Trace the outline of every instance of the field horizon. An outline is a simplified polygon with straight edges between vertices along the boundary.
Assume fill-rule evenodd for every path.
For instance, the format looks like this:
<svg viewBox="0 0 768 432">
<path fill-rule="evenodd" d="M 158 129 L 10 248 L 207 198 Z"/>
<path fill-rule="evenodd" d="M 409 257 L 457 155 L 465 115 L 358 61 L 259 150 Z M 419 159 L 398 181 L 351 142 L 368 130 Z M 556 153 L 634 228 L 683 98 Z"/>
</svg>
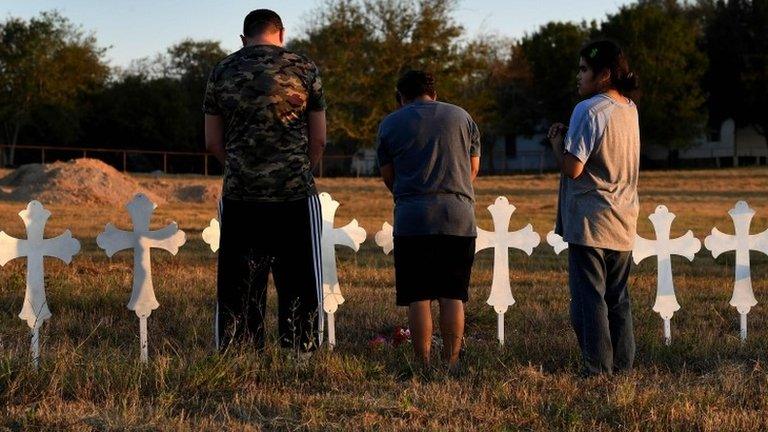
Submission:
<svg viewBox="0 0 768 432">
<path fill-rule="evenodd" d="M 494 254 L 488 249 L 477 254 L 467 306 L 466 342 L 460 374 L 451 376 L 441 367 L 425 372 L 414 365 L 410 346 L 372 346 L 368 341 L 407 323 L 405 309 L 395 307 L 393 257 L 385 255 L 372 239 L 384 222 L 392 222 L 392 199 L 378 178 L 320 178 L 317 186 L 339 202 L 336 227 L 356 218 L 369 235 L 357 253 L 337 247 L 340 287 L 346 300 L 336 315 L 337 345 L 333 352 L 323 348 L 307 359 L 275 346 L 275 291 L 269 286 L 267 324 L 268 348 L 259 353 L 245 347 L 219 355 L 213 350 L 216 256 L 201 239 L 201 232 L 216 215 L 216 202 L 189 204 L 171 203 L 157 207 L 151 223 L 153 230 L 175 220 L 187 234 L 187 242 L 175 257 L 164 251 L 152 251 L 154 284 L 160 306 L 149 318 L 149 364 L 139 364 L 138 318 L 125 307 L 130 296 L 133 253 L 120 252 L 110 259 L 96 245 L 95 238 L 109 221 L 126 230 L 131 225 L 123 207 L 72 205 L 42 202 L 52 213 L 45 231 L 48 238 L 70 229 L 83 246 L 70 265 L 51 259 L 45 260 L 47 297 L 53 317 L 42 326 L 42 348 L 39 371 L 30 367 L 28 327 L 17 317 L 24 298 L 26 260 L 15 259 L 0 269 L 0 431 L 55 430 L 77 431 L 326 430 L 475 430 L 479 431 L 558 430 L 660 430 L 768 430 L 768 374 L 765 366 L 768 337 L 768 256 L 752 252 L 752 284 L 758 303 L 749 313 L 749 337 L 745 344 L 740 343 L 738 312 L 728 304 L 734 283 L 734 252 L 715 258 L 703 247 L 692 263 L 680 256 L 672 259 L 677 298 L 682 307 L 672 318 L 672 346 L 664 346 L 661 317 L 651 310 L 656 293 L 656 261 L 650 258 L 633 267 L 630 282 L 638 352 L 634 371 L 612 377 L 578 378 L 579 354 L 568 316 L 567 250 L 557 256 L 545 240 L 554 223 L 558 178 L 557 174 L 480 177 L 476 184 L 478 226 L 490 231 L 493 227 L 487 208 L 501 194 L 517 207 L 509 225 L 512 231 L 531 223 L 542 240 L 531 256 L 510 250 L 510 277 L 516 302 L 506 314 L 506 342 L 501 348 L 496 341 L 496 314 L 486 302 L 491 284 Z M 702 242 L 714 227 L 727 234 L 734 231 L 728 211 L 741 199 L 757 211 L 750 228 L 753 234 L 768 230 L 768 170 L 764 168 L 641 172 L 639 234 L 653 239 L 653 228 L 647 217 L 661 204 L 677 215 L 670 234 L 676 238 L 690 229 Z M 0 229 L 17 238 L 25 234 L 18 213 L 27 203 L 0 201 Z M 167 182 L 219 182 L 218 177 L 168 176 Z"/>
</svg>

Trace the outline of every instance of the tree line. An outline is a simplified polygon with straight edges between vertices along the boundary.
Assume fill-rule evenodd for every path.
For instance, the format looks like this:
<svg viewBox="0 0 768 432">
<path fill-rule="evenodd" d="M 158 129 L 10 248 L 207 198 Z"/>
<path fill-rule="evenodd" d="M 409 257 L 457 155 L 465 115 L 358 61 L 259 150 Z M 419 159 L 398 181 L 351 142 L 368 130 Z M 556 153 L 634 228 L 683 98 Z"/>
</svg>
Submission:
<svg viewBox="0 0 768 432">
<path fill-rule="evenodd" d="M 738 126 L 753 126 L 765 138 L 768 131 L 768 0 L 701 0 L 694 4 L 667 0 L 641 0 L 625 6 L 597 22 L 551 22 L 517 39 L 486 35 L 470 38 L 453 16 L 458 4 L 457 0 L 328 0 L 313 13 L 314 18 L 289 41 L 288 48 L 309 55 L 321 69 L 328 105 L 328 138 L 337 153 L 352 154 L 356 149 L 374 146 L 379 121 L 395 108 L 394 88 L 397 77 L 407 69 L 424 68 L 436 74 L 440 99 L 466 107 L 488 137 L 537 133 L 554 121 L 566 121 L 576 100 L 575 79 L 578 50 L 587 40 L 598 38 L 612 38 L 624 47 L 641 82 L 641 91 L 636 97 L 640 113 L 643 142 L 680 150 L 702 135 L 732 117 Z M 10 17 L 0 24 L 0 143 L 12 146 L 20 144 L 185 151 L 204 150 L 201 104 L 205 83 L 212 67 L 228 54 L 217 41 L 185 39 L 152 58 L 137 59 L 126 68 L 110 68 L 96 38 L 56 12 L 44 12 L 28 20 Z M 13 150 L 2 153 L 6 163 L 15 163 Z"/>
</svg>

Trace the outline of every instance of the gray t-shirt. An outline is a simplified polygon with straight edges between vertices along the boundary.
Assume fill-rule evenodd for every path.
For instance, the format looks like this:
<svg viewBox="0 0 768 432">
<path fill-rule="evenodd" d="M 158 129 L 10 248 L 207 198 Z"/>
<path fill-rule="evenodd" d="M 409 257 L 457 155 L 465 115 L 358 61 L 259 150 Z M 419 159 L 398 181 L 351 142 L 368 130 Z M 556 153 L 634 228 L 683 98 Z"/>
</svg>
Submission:
<svg viewBox="0 0 768 432">
<path fill-rule="evenodd" d="M 634 243 L 639 206 L 637 189 L 639 173 L 640 141 L 638 115 L 635 104 L 618 102 L 602 93 L 577 104 L 572 114 L 568 132 L 564 142 L 564 151 L 573 155 L 585 164 L 583 173 L 577 179 L 571 179 L 565 175 L 561 176 L 556 232 L 562 236 L 566 242 L 587 246 L 622 251 L 631 251 Z"/>
<path fill-rule="evenodd" d="M 395 175 L 393 193 L 395 202 L 394 236 L 431 235 L 477 236 L 474 212 L 474 190 L 470 179 L 471 173 L 470 157 L 480 156 L 480 135 L 477 125 L 466 111 L 454 105 L 431 101 L 419 101 L 407 105 L 386 117 L 380 125 L 378 136 L 378 160 L 380 166 L 393 164 Z"/>
</svg>

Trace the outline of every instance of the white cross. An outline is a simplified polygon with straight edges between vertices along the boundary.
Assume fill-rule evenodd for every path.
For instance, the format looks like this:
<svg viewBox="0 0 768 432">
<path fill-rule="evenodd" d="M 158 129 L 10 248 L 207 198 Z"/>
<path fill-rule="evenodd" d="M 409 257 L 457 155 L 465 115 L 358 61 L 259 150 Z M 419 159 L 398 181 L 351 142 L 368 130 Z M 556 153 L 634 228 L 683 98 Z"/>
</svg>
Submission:
<svg viewBox="0 0 768 432">
<path fill-rule="evenodd" d="M 382 230 L 376 233 L 375 238 L 376 244 L 382 248 L 383 252 L 387 255 L 394 249 L 393 228 L 388 222 L 384 222 L 382 226 Z"/>
<path fill-rule="evenodd" d="M 554 252 L 558 255 L 564 250 L 568 248 L 568 243 L 563 240 L 562 236 L 558 235 L 553 231 L 551 231 L 547 234 L 546 239 L 548 244 L 553 247 Z"/>
<path fill-rule="evenodd" d="M 675 311 L 679 310 L 680 306 L 675 295 L 671 262 L 671 255 L 683 256 L 692 262 L 695 255 L 701 248 L 701 241 L 695 238 L 692 231 L 688 231 L 684 236 L 673 239 L 670 238 L 671 225 L 676 215 L 668 211 L 667 207 L 660 205 L 649 217 L 653 225 L 657 240 L 649 240 L 636 235 L 633 250 L 633 259 L 636 265 L 649 256 L 657 256 L 657 292 L 653 311 L 659 313 L 664 322 L 664 337 L 666 346 L 671 344 L 671 319 Z"/>
<path fill-rule="evenodd" d="M 705 240 L 705 247 L 711 251 L 714 258 L 725 252 L 736 251 L 735 274 L 735 280 L 733 294 L 729 305 L 736 307 L 740 315 L 741 340 L 745 342 L 747 335 L 747 315 L 752 307 L 756 305 L 757 301 L 754 295 L 751 280 L 750 257 L 750 250 L 758 251 L 768 255 L 768 230 L 758 234 L 750 235 L 750 225 L 756 210 L 751 209 L 745 201 L 739 201 L 729 212 L 735 226 L 735 235 L 728 235 L 721 232 L 716 228 L 712 228 L 712 233 Z"/>
<path fill-rule="evenodd" d="M 319 195 L 321 205 L 323 222 L 321 241 L 321 246 L 323 277 L 323 309 L 327 315 L 328 321 L 328 342 L 331 349 L 335 346 L 335 328 L 334 315 L 339 305 L 345 302 L 340 290 L 337 271 L 335 251 L 335 245 L 343 245 L 358 251 L 361 243 L 366 239 L 366 231 L 358 225 L 357 219 L 353 219 L 348 225 L 340 228 L 334 228 L 335 213 L 340 204 L 325 192 Z M 322 341 L 322 327 L 319 334 Z"/>
<path fill-rule="evenodd" d="M 209 226 L 205 228 L 202 232 L 202 238 L 204 242 L 208 244 L 213 252 L 217 252 L 219 248 L 220 244 L 220 223 L 218 219 L 214 218 L 210 220 Z"/>
<path fill-rule="evenodd" d="M 31 342 L 32 360 L 36 368 L 38 364 L 39 354 L 39 330 L 45 320 L 52 316 L 47 304 L 44 282 L 44 256 L 59 258 L 69 265 L 73 256 L 80 251 L 80 242 L 73 238 L 69 230 L 54 238 L 44 240 L 44 231 L 46 223 L 51 213 L 37 201 L 32 201 L 19 214 L 26 228 L 27 239 L 16 239 L 0 231 L 0 265 L 4 265 L 9 261 L 16 258 L 27 257 L 25 298 L 19 318 L 26 321 L 32 332 Z"/>
<path fill-rule="evenodd" d="M 153 310 L 159 307 L 153 288 L 151 268 L 151 248 L 158 248 L 166 250 L 175 255 L 186 240 L 185 233 L 178 229 L 177 223 L 173 222 L 161 229 L 154 231 L 150 231 L 150 218 L 156 206 L 146 195 L 139 193 L 125 206 L 128 211 L 133 225 L 133 231 L 125 231 L 117 229 L 113 224 L 108 223 L 104 231 L 97 238 L 97 244 L 111 258 L 116 252 L 126 249 L 132 249 L 134 253 L 134 266 L 132 294 L 127 308 L 134 311 L 140 320 L 141 362 L 148 362 L 147 330 L 146 328 L 147 318 Z"/>
<path fill-rule="evenodd" d="M 202 238 L 204 242 L 208 244 L 213 252 L 217 252 L 220 246 L 220 236 L 221 230 L 220 223 L 223 204 L 222 200 L 219 199 L 217 206 L 218 217 L 210 220 L 209 226 L 205 228 L 202 232 Z"/>
<path fill-rule="evenodd" d="M 492 216 L 494 228 L 493 233 L 477 228 L 478 234 L 476 245 L 476 252 L 489 248 L 494 248 L 494 263 L 493 278 L 490 296 L 487 301 L 489 305 L 493 306 L 498 315 L 498 337 L 500 344 L 504 345 L 504 314 L 510 306 L 515 303 L 510 286 L 508 248 L 521 249 L 531 256 L 533 249 L 540 244 L 540 236 L 533 229 L 531 224 L 520 230 L 513 232 L 508 231 L 511 216 L 516 208 L 508 202 L 506 197 L 500 196 L 488 209 Z"/>
</svg>

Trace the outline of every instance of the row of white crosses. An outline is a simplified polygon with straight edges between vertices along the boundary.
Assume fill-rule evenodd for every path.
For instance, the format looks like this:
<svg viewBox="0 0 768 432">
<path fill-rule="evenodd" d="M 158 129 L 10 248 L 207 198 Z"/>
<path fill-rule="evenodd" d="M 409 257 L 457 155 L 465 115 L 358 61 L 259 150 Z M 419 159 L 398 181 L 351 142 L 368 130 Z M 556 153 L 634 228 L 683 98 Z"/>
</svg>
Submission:
<svg viewBox="0 0 768 432">
<path fill-rule="evenodd" d="M 156 206 L 146 195 L 138 193 L 126 206 L 133 225 L 133 231 L 122 231 L 109 222 L 105 229 L 97 238 L 97 245 L 104 250 L 109 257 L 122 250 L 131 249 L 134 254 L 133 287 L 128 309 L 135 312 L 140 321 L 140 361 L 148 362 L 148 350 L 147 319 L 153 311 L 159 307 L 152 281 L 151 248 L 165 249 L 175 255 L 186 242 L 186 236 L 174 221 L 160 230 L 150 231 L 150 220 Z M 43 256 L 58 257 L 68 264 L 80 249 L 80 241 L 73 239 L 69 229 L 54 239 L 44 239 L 44 227 L 51 213 L 36 201 L 31 201 L 27 208 L 19 213 L 26 227 L 27 239 L 23 240 L 13 238 L 0 231 L 0 265 L 4 265 L 13 258 L 28 257 L 25 300 L 19 317 L 26 321 L 32 332 L 31 347 L 33 364 L 37 368 L 39 356 L 39 330 L 45 320 L 52 317 L 46 299 L 44 281 Z M 328 340 L 330 348 L 336 344 L 335 335 L 334 314 L 344 301 L 340 289 L 336 266 L 335 245 L 342 245 L 357 250 L 366 237 L 366 232 L 354 219 L 347 225 L 341 228 L 334 228 L 335 213 L 339 205 L 329 194 L 323 192 L 320 196 L 323 221 L 323 232 L 321 242 L 323 258 L 323 309 L 328 319 Z M 218 219 L 212 219 L 209 226 L 202 233 L 203 239 L 215 253 L 219 249 L 220 227 Z M 320 343 L 324 339 L 320 330 Z"/>
<path fill-rule="evenodd" d="M 689 230 L 684 236 L 674 239 L 670 239 L 671 225 L 676 215 L 669 212 L 666 206 L 660 205 L 649 217 L 654 228 L 656 240 L 650 240 L 636 235 L 632 253 L 635 264 L 639 264 L 643 260 L 651 256 L 657 256 L 657 292 L 653 310 L 662 316 L 665 345 L 669 345 L 671 341 L 671 319 L 673 315 L 680 307 L 675 295 L 671 263 L 671 255 L 678 255 L 686 257 L 689 261 L 693 261 L 695 255 L 701 248 L 701 241 L 693 237 L 693 232 Z M 550 232 L 547 237 L 548 243 L 554 248 L 556 255 L 568 248 L 568 244 L 557 234 Z"/>
<path fill-rule="evenodd" d="M 540 237 L 529 224 L 519 231 L 509 232 L 509 222 L 516 208 L 504 197 L 499 197 L 488 208 L 493 220 L 494 230 L 490 232 L 479 228 L 475 252 L 494 247 L 494 264 L 491 292 L 487 301 L 498 314 L 498 338 L 500 345 L 504 344 L 504 314 L 515 302 L 511 289 L 509 272 L 508 253 L 509 248 L 519 249 L 530 255 L 540 242 Z M 675 215 L 661 204 L 650 217 L 656 236 L 656 240 L 649 240 L 637 235 L 633 249 L 633 259 L 636 264 L 651 256 L 657 256 L 657 292 L 653 310 L 662 316 L 664 327 L 664 340 L 668 346 L 671 342 L 671 317 L 680 307 L 675 295 L 671 262 L 671 255 L 681 255 L 692 261 L 701 248 L 701 241 L 695 238 L 690 229 L 685 235 L 674 239 L 670 238 L 671 227 Z M 749 250 L 755 250 L 768 254 L 768 230 L 759 235 L 750 235 L 750 223 L 755 212 L 742 200 L 729 213 L 734 221 L 735 236 L 723 234 L 716 227 L 705 240 L 705 244 L 715 258 L 725 251 L 736 251 L 736 280 L 731 305 L 737 308 L 741 316 L 741 340 L 747 340 L 746 316 L 752 306 L 757 304 L 751 285 Z M 387 255 L 393 248 L 392 234 L 393 230 L 390 224 L 385 223 L 375 237 L 377 243 Z M 547 241 L 557 255 L 568 248 L 568 244 L 558 235 L 552 231 L 547 234 Z"/>
<path fill-rule="evenodd" d="M 39 330 L 45 320 L 51 317 L 45 294 L 43 260 L 45 256 L 56 257 L 69 264 L 74 256 L 80 251 L 80 242 L 73 238 L 69 230 L 52 239 L 44 239 L 44 231 L 46 223 L 51 214 L 37 201 L 33 201 L 19 214 L 26 227 L 27 239 L 17 239 L 9 236 L 4 232 L 0 232 L 0 265 L 5 265 L 10 259 L 27 257 L 26 286 L 24 302 L 19 317 L 26 321 L 31 330 L 31 350 L 33 366 L 37 367 L 40 354 L 39 343 Z M 110 256 L 123 249 L 134 249 L 133 291 L 127 308 L 136 312 L 140 320 L 140 329 L 141 361 L 147 362 L 147 318 L 159 305 L 156 299 L 152 283 L 150 248 L 161 248 L 167 250 L 175 255 L 179 247 L 185 243 L 185 233 L 179 230 L 175 222 L 158 231 L 149 231 L 149 221 L 156 206 L 144 194 L 138 194 L 126 205 L 133 224 L 133 231 L 120 231 L 109 222 L 104 232 L 97 237 L 97 244 Z"/>
<path fill-rule="evenodd" d="M 97 243 L 110 257 L 121 250 L 132 249 L 134 253 L 133 289 L 128 306 L 140 318 L 140 360 L 146 362 L 148 358 L 147 317 L 159 306 L 152 283 L 150 249 L 155 248 L 165 249 L 175 255 L 187 238 L 174 221 L 158 231 L 149 230 L 151 216 L 156 207 L 144 194 L 138 194 L 126 206 L 133 225 L 133 231 L 121 231 L 110 223 L 97 238 Z M 57 257 L 68 264 L 80 249 L 80 244 L 68 230 L 53 239 L 44 239 L 44 227 L 51 214 L 38 201 L 33 201 L 19 214 L 26 227 L 27 239 L 16 239 L 0 231 L 0 266 L 15 258 L 27 257 L 26 287 L 24 303 L 19 317 L 26 321 L 31 331 L 31 348 L 33 363 L 37 365 L 39 357 L 39 330 L 45 320 L 51 317 L 45 296 L 43 256 Z M 499 197 L 488 209 L 492 216 L 495 231 L 478 230 L 476 252 L 489 248 L 494 248 L 494 267 L 491 293 L 487 301 L 498 314 L 498 337 L 500 344 L 504 344 L 504 313 L 515 303 L 510 284 L 508 253 L 509 248 L 520 249 L 529 255 L 540 242 L 540 237 L 529 224 L 519 231 L 509 232 L 509 223 L 515 208 L 505 197 Z M 656 241 L 637 236 L 633 252 L 635 263 L 655 255 L 658 261 L 657 294 L 653 310 L 663 317 L 665 342 L 671 342 L 671 317 L 680 307 L 675 295 L 670 256 L 680 255 L 692 260 L 702 245 L 689 230 L 682 238 L 670 239 L 671 224 L 676 216 L 660 205 L 649 218 L 654 226 Z M 750 224 L 755 212 L 741 200 L 729 212 L 735 227 L 735 236 L 727 235 L 714 228 L 704 243 L 715 258 L 726 251 L 736 251 L 736 275 L 733 296 L 730 302 L 741 314 L 741 340 L 747 339 L 747 313 L 757 303 L 752 289 L 749 255 L 750 249 L 768 254 L 768 230 L 760 234 L 750 235 Z M 323 309 L 328 319 L 328 343 L 331 348 L 336 344 L 334 315 L 343 301 L 336 267 L 335 246 L 342 245 L 357 251 L 366 237 L 366 232 L 354 219 L 344 227 L 335 228 L 335 213 L 340 204 L 323 192 L 320 196 L 323 221 L 321 244 L 323 259 Z M 393 227 L 386 222 L 374 240 L 387 254 L 393 250 Z M 212 219 L 210 225 L 201 234 L 215 253 L 219 246 L 220 227 L 218 219 Z M 547 234 L 547 241 L 558 254 L 568 246 L 554 231 Z M 324 328 L 320 328 L 320 340 L 322 344 Z"/>
<path fill-rule="evenodd" d="M 646 258 L 655 255 L 657 259 L 657 294 L 653 309 L 662 317 L 664 325 L 664 338 L 667 345 L 671 344 L 671 317 L 680 307 L 675 294 L 670 256 L 675 255 L 686 257 L 689 261 L 693 261 L 696 253 L 701 249 L 701 241 L 695 238 L 690 229 L 685 235 L 674 239 L 670 238 L 671 225 L 676 216 L 661 204 L 649 218 L 654 226 L 656 240 L 648 240 L 637 235 L 633 249 L 633 260 L 637 264 Z M 743 343 L 747 337 L 747 315 L 752 307 L 758 304 L 752 288 L 751 277 L 750 251 L 757 251 L 768 255 L 768 230 L 758 234 L 750 234 L 751 221 L 755 213 L 745 201 L 739 201 L 729 213 L 734 223 L 735 235 L 724 234 L 715 227 L 705 239 L 704 244 L 715 259 L 724 252 L 736 251 L 735 281 L 730 305 L 736 308 L 740 315 L 740 337 Z M 547 237 L 548 242 L 558 254 L 568 246 L 558 234 L 550 232 Z"/>
</svg>

